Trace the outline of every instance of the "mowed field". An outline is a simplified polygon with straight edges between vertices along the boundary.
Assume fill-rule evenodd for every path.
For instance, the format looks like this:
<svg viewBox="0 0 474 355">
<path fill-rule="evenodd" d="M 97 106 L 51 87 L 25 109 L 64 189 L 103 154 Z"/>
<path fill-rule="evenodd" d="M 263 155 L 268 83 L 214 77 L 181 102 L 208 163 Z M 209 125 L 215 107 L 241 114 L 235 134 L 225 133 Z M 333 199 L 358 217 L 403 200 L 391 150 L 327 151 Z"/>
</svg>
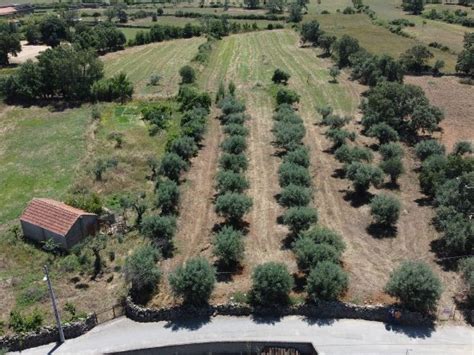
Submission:
<svg viewBox="0 0 474 355">
<path fill-rule="evenodd" d="M 134 85 L 135 91 L 135 97 L 169 97 L 175 95 L 177 92 L 180 79 L 179 74 L 179 69 L 184 65 L 189 63 L 197 53 L 199 45 L 205 42 L 204 38 L 199 37 L 190 39 L 183 39 L 133 47 L 125 50 L 105 55 L 102 58 L 105 63 L 105 68 L 106 76 L 112 76 L 120 72 L 125 72 Z M 160 85 L 156 86 L 151 86 L 147 85 L 151 74 L 157 74 L 161 76 Z"/>
<path fill-rule="evenodd" d="M 441 276 L 446 288 L 441 304 L 451 306 L 451 296 L 455 293 L 458 281 L 453 273 L 445 273 L 434 263 L 434 256 L 430 251 L 430 242 L 438 237 L 430 224 L 432 209 L 416 202 L 424 197 L 419 191 L 415 162 L 409 150 L 404 162 L 407 172 L 400 180 L 401 190 L 388 192 L 399 196 L 403 204 L 397 238 L 375 239 L 365 230 L 371 221 L 368 205 L 353 207 L 346 197 L 351 188 L 350 183 L 333 173 L 341 166 L 327 150 L 331 146 L 318 123 L 317 105 L 330 104 L 338 113 L 354 115 L 350 128 L 360 131 L 357 121 L 360 116 L 358 109 L 360 93 L 366 88 L 347 80 L 345 73 L 337 84 L 331 84 L 328 69 L 332 65 L 331 61 L 318 58 L 316 50 L 309 48 L 300 48 L 298 34 L 289 30 L 231 35 L 220 41 L 207 68 L 200 76 L 201 87 L 214 92 L 221 81 L 237 83 L 237 94 L 245 99 L 251 119 L 248 124 L 250 131 L 248 154 L 250 165 L 247 174 L 250 184 L 249 196 L 253 199 L 254 207 L 247 217 L 248 233 L 245 238 L 245 257 L 243 270 L 232 278 L 222 276 L 213 296 L 213 301 L 227 301 L 237 291 L 245 292 L 251 286 L 250 273 L 255 266 L 266 261 L 285 262 L 293 273 L 297 270 L 292 252 L 285 246 L 286 228 L 276 222 L 282 211 L 274 196 L 279 192 L 277 173 L 279 162 L 272 144 L 272 115 L 274 103 L 271 93 L 271 76 L 276 67 L 291 73 L 290 86 L 300 94 L 302 99 L 299 109 L 307 128 L 306 143 L 310 148 L 312 160 L 311 172 L 314 177 L 314 204 L 318 210 L 321 224 L 333 228 L 342 234 L 348 247 L 344 255 L 344 266 L 350 274 L 350 287 L 346 300 L 359 303 L 389 302 L 389 298 L 383 294 L 383 288 L 392 270 L 402 261 L 408 259 L 421 259 L 430 263 Z M 168 271 L 191 256 L 204 255 L 212 259 L 212 227 L 219 221 L 213 210 L 213 176 L 217 171 L 218 147 L 223 135 L 216 117 L 210 119 L 209 131 L 202 150 L 186 177 L 176 242 L 177 252 L 175 257 L 164 262 L 163 271 Z M 167 286 L 163 285 L 162 291 L 151 302 L 154 306 L 174 301 L 166 297 Z M 365 138 L 358 138 L 358 144 L 370 146 L 373 142 Z"/>
</svg>

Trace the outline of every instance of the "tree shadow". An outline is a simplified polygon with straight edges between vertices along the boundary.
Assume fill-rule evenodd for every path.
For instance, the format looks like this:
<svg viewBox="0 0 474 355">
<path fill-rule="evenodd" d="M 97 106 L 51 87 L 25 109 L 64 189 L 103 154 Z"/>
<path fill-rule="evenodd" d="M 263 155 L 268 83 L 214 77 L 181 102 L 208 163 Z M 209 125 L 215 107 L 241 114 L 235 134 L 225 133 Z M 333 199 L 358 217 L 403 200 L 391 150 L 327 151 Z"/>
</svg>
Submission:
<svg viewBox="0 0 474 355">
<path fill-rule="evenodd" d="M 345 179 L 345 170 L 342 168 L 336 168 L 331 176 L 331 177 L 339 179 Z"/>
<path fill-rule="evenodd" d="M 392 191 L 394 190 L 398 190 L 400 189 L 400 185 L 396 182 L 389 181 L 389 182 L 384 183 L 382 186 L 382 188 L 387 189 Z"/>
<path fill-rule="evenodd" d="M 345 194 L 343 195 L 344 200 L 350 202 L 351 206 L 355 208 L 358 208 L 369 203 L 373 197 L 374 195 L 371 193 L 367 191 L 363 193 L 350 190 L 343 189 L 338 191 Z"/>
<path fill-rule="evenodd" d="M 366 229 L 368 233 L 369 234 L 373 237 L 378 239 L 395 238 L 397 235 L 397 227 L 395 226 L 388 226 L 380 224 L 375 223 L 371 223 Z"/>
<path fill-rule="evenodd" d="M 228 226 L 233 228 L 236 230 L 240 231 L 243 235 L 247 235 L 249 232 L 249 223 L 245 221 L 241 220 L 230 220 L 228 221 L 221 222 L 219 223 L 215 223 L 213 227 L 212 228 L 212 233 L 217 233 L 223 228 Z"/>
<path fill-rule="evenodd" d="M 211 314 L 204 314 L 206 315 L 200 314 L 196 315 L 194 310 L 190 309 L 189 310 L 183 307 L 183 312 L 179 313 L 184 314 L 188 317 L 184 318 L 177 318 L 169 321 L 165 324 L 164 328 L 170 328 L 172 331 L 187 330 L 195 331 L 201 328 L 205 325 L 211 322 Z"/>
<path fill-rule="evenodd" d="M 293 291 L 296 292 L 303 292 L 305 289 L 307 282 L 307 278 L 305 274 L 298 272 L 294 273 L 293 272 L 294 284 Z"/>
<path fill-rule="evenodd" d="M 462 314 L 463 318 L 466 322 L 472 326 L 474 326 L 474 311 L 472 305 L 471 306 L 466 298 L 462 299 L 459 299 L 455 298 L 455 303 L 457 308 L 460 312 Z"/>
<path fill-rule="evenodd" d="M 265 309 L 261 308 L 263 309 L 254 310 L 257 312 L 251 316 L 252 321 L 258 324 L 262 324 L 273 325 L 281 321 L 282 317 L 281 315 L 275 314 L 275 309 Z"/>
<path fill-rule="evenodd" d="M 303 320 L 310 325 L 327 326 L 333 325 L 336 321 L 335 319 L 331 318 L 319 318 L 308 316 L 306 317 L 304 317 Z"/>
<path fill-rule="evenodd" d="M 291 250 L 292 248 L 292 246 L 296 238 L 296 235 L 292 233 L 289 233 L 282 241 L 281 249 L 284 250 Z"/>
<path fill-rule="evenodd" d="M 434 323 L 424 326 L 413 326 L 401 325 L 389 323 L 385 323 L 385 329 L 388 331 L 392 331 L 396 333 L 400 333 L 404 334 L 410 338 L 421 339 L 430 338 L 435 329 Z"/>
<path fill-rule="evenodd" d="M 438 258 L 435 262 L 445 271 L 456 271 L 458 268 L 458 264 L 459 258 L 448 258 L 453 255 L 446 252 L 450 249 L 446 247 L 445 242 L 441 239 L 436 239 L 431 242 L 430 245 L 431 250 L 435 253 Z"/>
<path fill-rule="evenodd" d="M 214 265 L 217 271 L 216 276 L 217 283 L 218 282 L 227 283 L 232 282 L 235 275 L 239 275 L 243 273 L 243 267 L 239 264 L 238 263 L 231 265 L 226 265 L 219 261 L 219 260 L 214 263 Z"/>
<path fill-rule="evenodd" d="M 425 207 L 432 206 L 433 204 L 433 202 L 431 198 L 427 197 L 424 197 L 416 199 L 413 201 L 418 204 L 417 205 L 421 207 Z"/>
</svg>

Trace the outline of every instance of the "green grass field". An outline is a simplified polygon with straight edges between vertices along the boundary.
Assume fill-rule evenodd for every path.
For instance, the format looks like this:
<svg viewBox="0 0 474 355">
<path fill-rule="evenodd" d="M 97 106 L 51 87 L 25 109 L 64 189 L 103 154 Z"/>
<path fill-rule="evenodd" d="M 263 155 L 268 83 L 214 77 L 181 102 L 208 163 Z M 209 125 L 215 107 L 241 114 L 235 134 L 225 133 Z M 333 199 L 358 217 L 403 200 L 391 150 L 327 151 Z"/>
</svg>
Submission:
<svg viewBox="0 0 474 355">
<path fill-rule="evenodd" d="M 87 125 L 90 120 L 90 109 L 86 106 L 76 109 L 69 109 L 62 112 L 51 112 L 46 108 L 30 108 L 6 107 L 0 115 L 1 127 L 0 134 L 0 184 L 2 188 L 0 192 L 0 224 L 18 217 L 28 201 L 33 197 L 44 197 L 61 198 L 72 183 L 78 172 L 78 167 L 85 153 L 86 143 L 86 138 L 85 134 Z"/>
<path fill-rule="evenodd" d="M 184 65 L 190 62 L 196 54 L 200 44 L 204 43 L 205 39 L 201 37 L 198 38 L 186 39 L 156 43 L 145 46 L 140 46 L 131 48 L 118 52 L 109 54 L 103 57 L 105 64 L 105 71 L 107 76 L 111 76 L 120 72 L 125 72 L 134 84 L 135 90 L 135 95 L 139 97 L 148 96 L 168 97 L 177 93 L 179 81 L 179 69 Z M 151 74 L 159 74 L 162 78 L 159 86 L 147 86 Z"/>
</svg>

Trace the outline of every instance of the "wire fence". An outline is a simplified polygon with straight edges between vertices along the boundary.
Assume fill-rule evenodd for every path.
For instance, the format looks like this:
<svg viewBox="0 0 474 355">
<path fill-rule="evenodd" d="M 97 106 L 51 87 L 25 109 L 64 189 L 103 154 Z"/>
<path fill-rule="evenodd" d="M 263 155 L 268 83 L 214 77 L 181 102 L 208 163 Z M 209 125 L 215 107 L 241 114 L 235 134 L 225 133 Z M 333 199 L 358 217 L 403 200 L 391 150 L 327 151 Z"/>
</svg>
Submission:
<svg viewBox="0 0 474 355">
<path fill-rule="evenodd" d="M 113 305 L 111 308 L 106 308 L 99 311 L 94 312 L 96 318 L 97 324 L 99 324 L 112 320 L 125 314 L 125 308 L 123 303 Z"/>
</svg>

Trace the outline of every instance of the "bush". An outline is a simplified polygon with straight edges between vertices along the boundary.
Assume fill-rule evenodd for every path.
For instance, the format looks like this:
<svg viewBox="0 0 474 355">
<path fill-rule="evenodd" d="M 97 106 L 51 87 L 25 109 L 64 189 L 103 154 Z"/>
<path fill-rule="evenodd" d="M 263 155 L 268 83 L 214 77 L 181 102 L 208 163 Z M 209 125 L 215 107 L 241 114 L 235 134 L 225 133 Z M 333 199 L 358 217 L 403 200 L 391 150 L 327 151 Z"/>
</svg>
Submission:
<svg viewBox="0 0 474 355">
<path fill-rule="evenodd" d="M 235 124 L 240 125 L 242 126 L 248 118 L 248 116 L 242 112 L 238 112 L 234 113 L 231 113 L 227 115 L 221 116 L 221 123 L 225 125 Z"/>
<path fill-rule="evenodd" d="M 220 157 L 219 164 L 222 169 L 232 171 L 238 173 L 247 170 L 248 166 L 248 161 L 247 157 L 243 154 L 233 154 L 225 153 Z"/>
<path fill-rule="evenodd" d="M 333 114 L 333 108 L 329 106 L 322 106 L 317 108 L 317 112 L 322 116 L 323 123 L 324 121 L 324 119 Z"/>
<path fill-rule="evenodd" d="M 336 115 L 334 115 L 330 114 L 322 119 L 321 123 L 326 126 L 328 126 L 331 128 L 335 129 L 344 127 L 349 121 L 350 123 L 350 117 L 343 117 Z"/>
<path fill-rule="evenodd" d="M 182 67 L 179 72 L 183 84 L 189 84 L 194 83 L 196 79 L 196 75 L 195 71 L 191 66 L 187 65 L 186 65 Z"/>
<path fill-rule="evenodd" d="M 150 293 L 154 291 L 161 278 L 161 274 L 159 269 L 156 264 L 159 258 L 159 255 L 155 249 L 148 245 L 143 245 L 134 250 L 133 253 L 126 258 L 124 268 L 124 274 L 126 282 L 131 284 L 132 291 L 136 293 L 142 293 L 140 292 Z"/>
<path fill-rule="evenodd" d="M 279 182 L 281 187 L 285 187 L 291 184 L 306 187 L 311 187 L 311 177 L 307 169 L 301 166 L 291 163 L 285 163 L 287 162 L 281 164 L 278 171 L 279 175 Z"/>
<path fill-rule="evenodd" d="M 182 158 L 183 160 L 188 161 L 197 154 L 198 148 L 193 138 L 184 136 L 174 140 L 171 144 L 169 151 L 176 154 Z"/>
<path fill-rule="evenodd" d="M 373 154 L 369 149 L 361 147 L 355 147 L 351 148 L 346 144 L 341 145 L 335 152 L 335 158 L 342 163 L 347 163 L 349 164 L 353 162 L 360 162 L 362 161 L 371 162 L 373 158 Z"/>
<path fill-rule="evenodd" d="M 247 189 L 248 189 L 249 185 L 248 181 L 246 179 L 242 174 L 233 172 L 229 170 L 223 170 L 218 173 L 216 177 L 217 185 L 217 189 L 219 193 L 223 193 L 232 192 L 241 193 Z"/>
<path fill-rule="evenodd" d="M 380 145 L 399 140 L 399 136 L 396 130 L 391 127 L 387 124 L 383 122 L 381 123 L 375 124 L 370 127 L 367 132 L 368 136 L 377 138 L 379 141 Z"/>
<path fill-rule="evenodd" d="M 316 210 L 314 208 L 306 207 L 292 207 L 287 210 L 283 216 L 283 223 L 288 226 L 292 233 L 297 234 L 308 229 L 311 225 L 317 223 L 318 218 Z"/>
<path fill-rule="evenodd" d="M 473 147 L 471 143 L 467 141 L 458 141 L 454 146 L 452 154 L 455 155 L 461 156 L 465 154 L 469 154 L 473 153 Z"/>
<path fill-rule="evenodd" d="M 244 253 L 244 249 L 243 238 L 242 233 L 228 226 L 224 226 L 216 235 L 214 241 L 214 255 L 219 258 L 219 262 L 226 267 L 231 267 L 236 265 L 243 259 Z"/>
<path fill-rule="evenodd" d="M 318 264 L 310 271 L 307 281 L 306 289 L 309 298 L 315 301 L 320 300 L 332 301 L 337 299 L 344 294 L 348 287 L 348 276 L 340 266 L 330 261 L 324 261 Z"/>
<path fill-rule="evenodd" d="M 305 237 L 299 237 L 293 245 L 293 251 L 295 255 L 298 267 L 304 271 L 308 271 L 319 263 L 325 261 L 330 261 L 334 263 L 338 263 L 340 255 L 336 249 L 330 245 L 326 244 L 316 244 L 311 238 Z"/>
<path fill-rule="evenodd" d="M 356 140 L 355 139 L 355 134 L 356 133 L 347 131 L 348 130 L 341 129 L 335 128 L 337 129 L 329 129 L 325 134 L 333 143 L 333 149 L 336 149 L 345 144 L 348 139 L 352 141 Z"/>
<path fill-rule="evenodd" d="M 249 132 L 249 130 L 241 124 L 231 123 L 232 124 L 225 125 L 224 128 L 224 133 L 225 133 L 231 136 L 247 136 Z"/>
<path fill-rule="evenodd" d="M 207 303 L 214 288 L 216 280 L 214 268 L 209 264 L 207 260 L 201 257 L 190 259 L 183 265 L 178 267 L 169 277 L 169 281 L 173 294 L 178 297 L 182 297 L 185 304 L 196 306 L 199 306 Z"/>
<path fill-rule="evenodd" d="M 354 189 L 357 194 L 362 194 L 366 193 L 369 188 L 371 184 L 375 186 L 379 186 L 383 181 L 383 173 L 381 169 L 370 165 L 356 162 L 349 164 L 346 170 L 346 177 L 352 181 Z"/>
<path fill-rule="evenodd" d="M 74 194 L 69 196 L 65 199 L 65 203 L 76 208 L 81 209 L 87 212 L 94 213 L 100 215 L 102 212 L 103 206 L 102 202 L 100 198 L 97 194 L 93 193 L 81 193 L 79 194 Z"/>
<path fill-rule="evenodd" d="M 222 216 L 232 221 L 237 221 L 241 219 L 249 211 L 252 206 L 252 201 L 249 197 L 242 194 L 234 193 L 226 193 L 219 196 L 216 200 L 215 209 L 218 215 Z"/>
<path fill-rule="evenodd" d="M 300 101 L 300 97 L 299 96 L 295 91 L 283 88 L 282 88 L 280 89 L 279 89 L 276 95 L 276 99 L 277 105 L 286 104 L 292 105 L 299 102 Z"/>
<path fill-rule="evenodd" d="M 296 185 L 290 184 L 284 188 L 281 193 L 279 198 L 279 202 L 282 206 L 287 207 L 303 206 L 307 206 L 311 200 L 311 193 L 310 189 Z"/>
<path fill-rule="evenodd" d="M 65 272 L 69 273 L 71 272 L 75 272 L 79 270 L 81 266 L 78 257 L 74 254 L 70 254 L 61 259 L 58 266 L 61 271 L 61 272 Z"/>
<path fill-rule="evenodd" d="M 319 226 L 315 226 L 306 231 L 305 231 L 300 235 L 305 238 L 309 238 L 317 244 L 327 244 L 331 246 L 341 254 L 345 250 L 346 246 L 342 238 L 339 234 L 334 231 L 324 227 Z"/>
<path fill-rule="evenodd" d="M 26 316 L 22 315 L 19 310 L 13 310 L 10 314 L 9 324 L 9 328 L 13 330 L 16 333 L 25 333 L 39 330 L 43 323 L 43 317 L 38 309 L 34 309 L 30 315 Z"/>
<path fill-rule="evenodd" d="M 467 292 L 468 299 L 471 305 L 474 303 L 474 257 L 464 258 L 460 263 L 459 268 L 463 276 L 463 278 L 467 286 L 467 288 L 468 294 Z"/>
<path fill-rule="evenodd" d="M 286 267 L 283 263 L 270 262 L 260 265 L 255 268 L 252 275 L 252 279 L 251 300 L 254 305 L 267 307 L 271 306 L 284 305 L 288 304 L 289 298 L 289 293 L 293 286 L 293 280 Z"/>
<path fill-rule="evenodd" d="M 159 248 L 167 255 L 172 247 L 172 239 L 174 236 L 176 229 L 176 218 L 172 216 L 164 216 L 154 215 L 152 216 L 148 216 L 144 218 L 140 226 L 140 231 L 144 236 L 148 238 Z"/>
<path fill-rule="evenodd" d="M 159 183 L 156 192 L 157 197 L 156 202 L 156 206 L 161 209 L 162 212 L 166 214 L 175 212 L 178 206 L 180 193 L 178 185 L 175 181 L 169 180 L 165 180 L 160 182 Z"/>
<path fill-rule="evenodd" d="M 133 85 L 127 77 L 126 73 L 120 73 L 110 78 L 104 79 L 95 82 L 92 86 L 91 90 L 91 94 L 94 99 L 98 101 L 115 101 L 117 100 L 123 103 L 131 98 L 134 90 Z"/>
<path fill-rule="evenodd" d="M 199 143 L 204 138 L 204 134 L 206 131 L 206 124 L 203 122 L 199 120 L 195 120 L 182 124 L 181 128 L 183 135 L 189 136 L 189 137 L 193 138 L 196 143 Z"/>
<path fill-rule="evenodd" d="M 159 173 L 164 176 L 174 181 L 178 181 L 182 171 L 186 170 L 188 167 L 188 163 L 175 153 L 167 153 L 164 154 L 160 164 Z"/>
<path fill-rule="evenodd" d="M 245 110 L 245 104 L 241 101 L 230 95 L 229 95 L 219 102 L 219 106 L 223 112 L 224 116 L 227 115 L 235 113 L 243 113 Z"/>
<path fill-rule="evenodd" d="M 434 311 L 442 292 L 442 288 L 440 280 L 433 272 L 428 265 L 422 262 L 406 261 L 399 266 L 391 275 L 385 289 L 388 294 L 399 299 L 403 305 L 412 310 L 425 312 L 430 311 Z"/>
<path fill-rule="evenodd" d="M 399 201 L 395 198 L 391 196 L 382 194 L 374 197 L 370 204 L 371 212 L 375 223 L 385 226 L 391 226 L 395 224 L 398 220 L 401 206 Z"/>
<path fill-rule="evenodd" d="M 400 158 L 396 157 L 397 158 L 391 158 L 380 163 L 380 167 L 384 173 L 390 176 L 391 182 L 392 184 L 396 184 L 399 176 L 404 173 L 404 169 L 403 164 Z"/>
<path fill-rule="evenodd" d="M 402 158 L 404 154 L 403 150 L 400 144 L 391 142 L 393 143 L 390 143 L 384 144 L 379 147 L 379 152 L 384 160 L 388 160 L 392 158 Z"/>
<path fill-rule="evenodd" d="M 289 152 L 283 156 L 283 163 L 295 164 L 296 165 L 306 168 L 308 168 L 310 164 L 309 154 L 307 148 L 301 146 Z"/>
<path fill-rule="evenodd" d="M 246 139 L 244 137 L 240 136 L 232 136 L 225 138 L 221 145 L 223 151 L 227 153 L 234 154 L 239 154 L 244 152 L 247 147 Z"/>
<path fill-rule="evenodd" d="M 415 152 L 418 158 L 423 161 L 425 160 L 429 157 L 433 155 L 444 155 L 445 153 L 445 149 L 444 145 L 433 139 L 431 140 L 425 140 L 415 145 Z"/>
<path fill-rule="evenodd" d="M 272 81 L 276 84 L 282 84 L 287 85 L 288 81 L 290 78 L 290 74 L 282 70 L 278 69 L 276 69 L 272 77 Z"/>
</svg>

